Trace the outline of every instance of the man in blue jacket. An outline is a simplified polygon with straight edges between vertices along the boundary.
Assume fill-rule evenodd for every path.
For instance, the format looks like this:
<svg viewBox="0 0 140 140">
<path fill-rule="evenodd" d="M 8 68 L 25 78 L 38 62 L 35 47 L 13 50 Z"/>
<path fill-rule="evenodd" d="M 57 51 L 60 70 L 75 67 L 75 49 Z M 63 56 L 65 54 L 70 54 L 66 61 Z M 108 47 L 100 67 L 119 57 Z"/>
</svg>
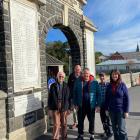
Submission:
<svg viewBox="0 0 140 140">
<path fill-rule="evenodd" d="M 83 72 L 83 78 L 79 79 L 76 80 L 74 84 L 74 90 L 73 88 L 74 98 L 74 104 L 76 109 L 77 107 L 78 113 L 78 131 L 79 135 L 77 139 L 78 140 L 83 140 L 83 136 L 84 132 L 83 133 L 84 124 L 84 120 L 86 116 L 87 116 L 89 123 L 89 132 L 91 136 L 90 135 L 90 140 L 94 140 L 94 127 L 95 115 L 95 111 L 99 111 L 100 109 L 100 90 L 98 82 L 92 77 L 90 76 L 90 72 L 88 68 L 85 68 Z"/>
</svg>

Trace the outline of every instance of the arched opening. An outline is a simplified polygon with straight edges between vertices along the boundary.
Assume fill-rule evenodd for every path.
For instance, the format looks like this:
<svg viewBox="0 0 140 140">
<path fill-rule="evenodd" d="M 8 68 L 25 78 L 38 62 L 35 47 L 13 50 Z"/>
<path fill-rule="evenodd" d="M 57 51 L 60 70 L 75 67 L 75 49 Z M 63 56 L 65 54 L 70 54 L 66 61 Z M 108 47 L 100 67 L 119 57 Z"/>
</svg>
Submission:
<svg viewBox="0 0 140 140">
<path fill-rule="evenodd" d="M 78 41 L 74 33 L 71 29 L 70 27 L 66 27 L 66 26 L 59 24 L 57 24 L 52 27 L 55 29 L 59 29 L 63 32 L 67 39 L 70 47 L 70 51 L 72 59 L 72 67 L 74 67 L 74 65 L 82 63 L 80 61 L 80 49 Z"/>
<path fill-rule="evenodd" d="M 56 24 L 51 28 L 50 28 L 46 35 L 46 53 L 47 65 L 53 61 L 53 60 L 58 62 L 59 64 L 59 61 L 55 60 L 57 59 L 63 62 L 65 63 L 64 66 L 64 71 L 65 71 L 67 75 L 71 73 L 73 68 L 76 64 L 81 64 L 80 59 L 80 49 L 77 38 L 76 37 L 74 33 L 71 29 L 70 27 L 65 26 L 61 24 Z M 58 50 L 56 51 L 60 51 L 58 55 L 55 55 L 54 56 L 55 51 L 53 49 L 53 53 L 50 53 L 51 49 L 50 51 L 50 44 L 48 44 L 47 36 L 48 38 L 49 36 L 50 38 L 49 33 L 53 28 L 53 32 L 59 29 L 60 31 L 65 37 L 64 41 L 61 40 L 59 43 L 58 39 L 59 40 L 59 36 L 58 38 L 54 35 L 52 34 L 51 33 L 51 38 L 53 38 L 53 43 L 51 45 L 57 43 L 60 48 L 59 44 L 63 46 Z M 47 66 L 47 74 L 48 78 L 52 76 L 56 76 L 56 74 L 59 70 L 59 68 L 54 64 L 49 64 L 49 66 Z M 62 55 L 64 55 L 63 59 L 60 59 L 63 57 Z M 53 55 L 51 56 L 49 56 L 49 54 Z M 56 59 L 52 57 L 54 57 L 56 56 Z M 59 56 L 60 53 L 61 57 L 59 57 Z M 64 60 L 66 58 L 67 59 L 66 61 Z M 62 34 L 58 34 L 58 36 L 60 35 Z M 57 49 L 54 47 L 53 45 L 54 49 Z M 60 63 L 61 66 L 61 62 Z M 58 42 L 55 42 L 56 41 Z M 65 51 L 65 54 L 64 53 Z"/>
</svg>

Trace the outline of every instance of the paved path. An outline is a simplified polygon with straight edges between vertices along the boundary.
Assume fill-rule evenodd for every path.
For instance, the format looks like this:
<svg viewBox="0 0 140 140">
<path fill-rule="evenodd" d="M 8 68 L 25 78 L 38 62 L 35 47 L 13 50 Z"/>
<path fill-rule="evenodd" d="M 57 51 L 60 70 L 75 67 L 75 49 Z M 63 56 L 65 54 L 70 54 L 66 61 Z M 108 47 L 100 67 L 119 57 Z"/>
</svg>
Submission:
<svg viewBox="0 0 140 140">
<path fill-rule="evenodd" d="M 130 110 L 130 115 L 128 119 L 127 120 L 128 139 L 129 140 L 140 140 L 140 86 L 138 87 L 134 87 L 129 89 L 130 99 L 131 103 Z M 101 140 L 101 139 L 98 135 L 98 134 L 103 132 L 102 127 L 100 120 L 99 114 L 96 114 L 96 119 L 95 123 L 96 121 L 95 129 L 96 135 L 95 140 Z M 68 140 L 74 140 L 77 136 L 77 131 L 76 129 L 74 130 L 68 130 Z M 36 140 L 50 140 L 51 138 L 51 132 L 48 132 L 46 135 L 42 136 Z M 88 128 L 88 122 L 86 119 L 85 124 L 85 140 L 87 139 L 88 140 L 89 138 L 89 136 L 87 132 Z M 72 124 L 71 120 L 72 116 L 69 116 L 68 120 L 68 124 Z"/>
</svg>

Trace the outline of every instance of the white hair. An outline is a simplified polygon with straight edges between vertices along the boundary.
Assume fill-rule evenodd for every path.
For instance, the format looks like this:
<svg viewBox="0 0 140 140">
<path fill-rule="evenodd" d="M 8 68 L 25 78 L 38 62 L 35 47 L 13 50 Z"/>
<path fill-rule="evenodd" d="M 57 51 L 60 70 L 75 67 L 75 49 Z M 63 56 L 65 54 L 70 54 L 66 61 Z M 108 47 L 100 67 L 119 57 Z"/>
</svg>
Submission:
<svg viewBox="0 0 140 140">
<path fill-rule="evenodd" d="M 57 74 L 57 78 L 59 78 L 60 74 L 62 77 L 63 75 L 65 79 L 65 73 L 63 71 L 59 71 Z"/>
<path fill-rule="evenodd" d="M 90 69 L 86 67 L 86 69 L 85 67 L 83 71 L 89 71 L 90 73 Z"/>
</svg>

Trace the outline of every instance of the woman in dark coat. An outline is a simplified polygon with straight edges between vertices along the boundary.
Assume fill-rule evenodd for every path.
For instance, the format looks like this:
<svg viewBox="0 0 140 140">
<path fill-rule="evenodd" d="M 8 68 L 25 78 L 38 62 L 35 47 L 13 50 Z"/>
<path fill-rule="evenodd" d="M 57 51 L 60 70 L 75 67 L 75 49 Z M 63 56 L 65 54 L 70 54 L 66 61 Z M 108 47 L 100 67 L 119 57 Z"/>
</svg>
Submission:
<svg viewBox="0 0 140 140">
<path fill-rule="evenodd" d="M 114 139 L 117 140 L 128 140 L 127 135 L 126 128 L 126 124 L 125 120 L 128 116 L 129 108 L 129 101 L 128 90 L 124 82 L 122 82 L 121 75 L 119 71 L 115 70 L 113 70 L 110 75 L 110 83 L 107 88 L 106 99 L 105 105 L 106 107 L 106 114 L 110 113 L 109 114 L 111 119 L 113 131 L 114 133 Z"/>
<path fill-rule="evenodd" d="M 71 106 L 72 101 L 71 101 L 69 89 L 66 83 L 64 82 L 65 74 L 64 72 L 58 72 L 57 77 L 57 81 L 53 84 L 51 85 L 49 94 L 48 99 L 48 103 L 49 115 L 50 113 L 53 119 L 54 124 L 53 129 L 53 140 L 59 140 L 60 126 L 61 128 L 61 134 L 62 140 L 66 140 L 67 138 L 67 116 L 70 114 Z"/>
</svg>

